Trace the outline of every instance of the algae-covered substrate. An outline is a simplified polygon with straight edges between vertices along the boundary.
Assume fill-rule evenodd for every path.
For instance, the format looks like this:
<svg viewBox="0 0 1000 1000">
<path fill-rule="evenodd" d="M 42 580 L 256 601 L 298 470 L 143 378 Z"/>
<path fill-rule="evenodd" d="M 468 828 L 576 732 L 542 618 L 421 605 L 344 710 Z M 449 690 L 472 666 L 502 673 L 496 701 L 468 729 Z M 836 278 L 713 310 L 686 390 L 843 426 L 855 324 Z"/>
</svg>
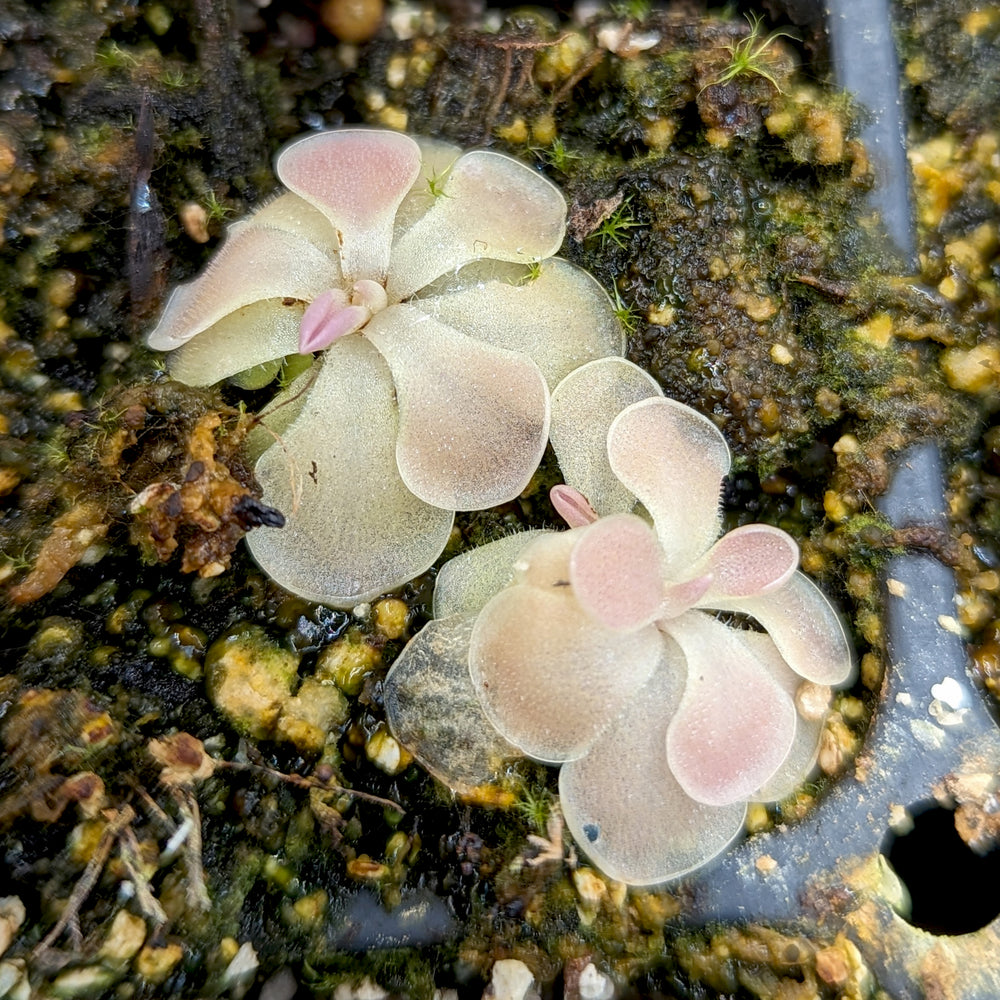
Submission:
<svg viewBox="0 0 1000 1000">
<path fill-rule="evenodd" d="M 728 525 L 769 521 L 799 539 L 804 568 L 850 620 L 860 671 L 827 722 L 816 779 L 776 806 L 750 809 L 751 832 L 797 822 L 855 758 L 885 670 L 878 570 L 892 554 L 930 551 L 959 574 L 954 627 L 969 640 L 986 689 L 1000 697 L 1000 478 L 998 280 L 1000 9 L 969 2 L 896 4 L 917 215 L 919 273 L 911 275 L 883 240 L 865 199 L 874 177 L 859 134 L 867 113 L 830 84 L 822 30 L 778 9 L 772 21 L 685 5 L 612 4 L 584 22 L 535 8 L 480 12 L 473 3 L 389 4 L 379 20 L 375 4 L 234 4 L 62 0 L 41 5 L 10 1 L 0 16 L 0 594 L 4 657 L 0 688 L 0 998 L 270 996 L 431 996 L 436 987 L 478 998 L 500 958 L 525 962 L 543 995 L 581 996 L 611 982 L 620 996 L 865 997 L 877 988 L 853 944 L 817 925 L 701 929 L 685 922 L 686 885 L 631 891 L 602 877 L 562 832 L 552 770 L 526 762 L 461 801 L 428 776 L 386 730 L 380 684 L 397 653 L 428 618 L 434 573 L 351 613 L 288 596 L 254 567 L 240 540 L 248 530 L 279 530 L 255 483 L 245 444 L 275 387 L 190 389 L 167 378 L 162 358 L 142 345 L 170 288 L 202 267 L 230 223 L 274 191 L 273 153 L 305 130 L 359 122 L 511 153 L 561 186 L 571 207 L 563 256 L 591 271 L 612 295 L 634 361 L 723 430 L 736 460 L 723 497 Z M 875 511 L 898 450 L 930 436 L 949 459 L 950 531 L 897 530 Z M 459 515 L 446 557 L 514 530 L 558 524 L 547 490 L 561 478 L 551 453 L 521 498 L 483 513 Z"/>
</svg>

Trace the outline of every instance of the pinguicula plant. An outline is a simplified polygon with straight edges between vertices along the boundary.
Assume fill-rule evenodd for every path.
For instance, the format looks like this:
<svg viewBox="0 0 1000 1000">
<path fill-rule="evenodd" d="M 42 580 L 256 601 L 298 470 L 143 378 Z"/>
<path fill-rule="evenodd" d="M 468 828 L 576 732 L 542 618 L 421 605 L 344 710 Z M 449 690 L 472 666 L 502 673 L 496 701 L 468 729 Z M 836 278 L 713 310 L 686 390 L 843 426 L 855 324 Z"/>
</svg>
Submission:
<svg viewBox="0 0 1000 1000">
<path fill-rule="evenodd" d="M 350 128 L 302 136 L 279 152 L 275 171 L 288 190 L 233 227 L 203 274 L 174 291 L 147 343 L 170 354 L 167 368 L 174 379 L 204 386 L 230 377 L 246 388 L 260 388 L 284 371 L 288 383 L 263 415 L 270 437 L 254 468 L 266 503 L 285 514 L 285 527 L 256 529 L 247 538 L 253 557 L 272 578 L 297 595 L 347 608 L 409 581 L 438 559 L 451 532 L 454 511 L 482 509 L 511 500 L 524 489 L 542 457 L 550 425 L 550 390 L 582 363 L 623 352 L 623 335 L 607 295 L 586 272 L 554 256 L 564 237 L 566 204 L 560 191 L 537 172 L 512 158 L 490 151 L 463 152 L 451 145 L 382 130 Z"/>
<path fill-rule="evenodd" d="M 554 393 L 552 439 L 569 485 L 554 488 L 551 499 L 571 529 L 511 536 L 453 559 L 438 574 L 433 619 L 399 656 L 385 682 L 385 705 L 392 730 L 432 772 L 455 789 L 467 789 L 497 776 L 507 759 L 518 754 L 559 766 L 561 810 L 577 843 L 608 876 L 633 884 L 659 883 L 700 866 L 723 850 L 741 830 L 748 800 L 778 800 L 793 791 L 813 766 L 833 690 L 852 673 L 852 653 L 839 617 L 818 587 L 798 569 L 798 546 L 786 532 L 764 524 L 745 525 L 720 536 L 719 487 L 730 466 L 730 451 L 716 426 L 690 408 L 663 396 L 649 376 L 620 358 L 586 364 L 566 380 Z"/>
</svg>

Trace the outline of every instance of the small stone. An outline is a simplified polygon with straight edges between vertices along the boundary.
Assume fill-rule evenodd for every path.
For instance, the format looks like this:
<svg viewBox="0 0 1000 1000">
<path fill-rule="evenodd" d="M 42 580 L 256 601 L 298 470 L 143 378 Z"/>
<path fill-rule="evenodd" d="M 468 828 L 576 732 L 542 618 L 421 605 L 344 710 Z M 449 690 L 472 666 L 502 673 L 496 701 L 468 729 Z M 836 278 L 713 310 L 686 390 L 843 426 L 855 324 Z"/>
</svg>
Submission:
<svg viewBox="0 0 1000 1000">
<path fill-rule="evenodd" d="M 580 1000 L 610 1000 L 614 995 L 615 990 L 613 981 L 609 977 L 598 971 L 595 965 L 591 961 L 580 974 L 578 987 Z"/>
<path fill-rule="evenodd" d="M 651 324 L 667 326 L 672 324 L 676 316 L 676 309 L 672 306 L 667 305 L 659 308 L 652 308 L 647 311 L 647 320 Z"/>
<path fill-rule="evenodd" d="M 392 775 L 398 774 L 408 766 L 413 760 L 412 755 L 384 728 L 377 728 L 367 740 L 365 749 L 368 759 L 387 774 Z"/>
<path fill-rule="evenodd" d="M 834 523 L 841 523 L 849 518 L 851 511 L 840 494 L 833 490 L 827 490 L 824 495 L 824 508 L 827 518 Z"/>
<path fill-rule="evenodd" d="M 295 975 L 289 967 L 285 966 L 272 975 L 263 985 L 260 992 L 260 1000 L 293 1000 L 298 988 L 298 984 L 296 980 Z"/>
<path fill-rule="evenodd" d="M 975 37 L 995 26 L 997 19 L 997 10 L 988 9 L 975 9 L 964 15 L 961 22 L 962 31 L 971 36 Z"/>
<path fill-rule="evenodd" d="M 192 241 L 201 244 L 207 243 L 211 237 L 208 228 L 208 212 L 205 207 L 195 202 L 185 202 L 179 210 L 180 220 L 186 234 Z"/>
<path fill-rule="evenodd" d="M 75 968 L 61 973 L 50 986 L 50 994 L 60 1000 L 68 1000 L 72 998 L 97 996 L 103 994 L 114 981 L 117 974 L 102 966 L 96 965 Z"/>
<path fill-rule="evenodd" d="M 755 866 L 761 874 L 766 875 L 777 869 L 778 863 L 772 856 L 764 854 L 756 859 Z"/>
<path fill-rule="evenodd" d="M 239 943 L 229 935 L 220 940 L 217 951 L 217 957 L 219 961 L 228 964 L 235 956 L 239 949 Z"/>
<path fill-rule="evenodd" d="M 238 1000 L 242 997 L 253 983 L 259 966 L 259 961 L 253 946 L 248 942 L 244 942 L 239 948 L 225 970 L 222 979 L 226 989 Z"/>
<path fill-rule="evenodd" d="M 716 256 L 709 261 L 708 272 L 710 280 L 717 281 L 727 277 L 731 272 L 731 267 L 722 257 Z"/>
<path fill-rule="evenodd" d="M 838 987 L 844 985 L 847 981 L 849 973 L 847 962 L 842 952 L 837 948 L 832 946 L 818 951 L 815 960 L 817 974 L 821 980 L 831 986 Z"/>
<path fill-rule="evenodd" d="M 770 825 L 770 817 L 767 809 L 764 803 L 754 802 L 748 804 L 747 813 L 745 824 L 746 828 L 749 833 L 755 833 L 767 829 Z"/>
<path fill-rule="evenodd" d="M 542 115 L 531 124 L 531 135 L 533 142 L 543 146 L 550 146 L 556 139 L 558 135 L 557 127 L 555 118 L 551 113 L 546 113 Z"/>
<path fill-rule="evenodd" d="M 346 872 L 349 877 L 365 882 L 378 882 L 389 878 L 392 873 L 388 866 L 383 863 L 374 861 L 365 853 L 347 862 Z"/>
<path fill-rule="evenodd" d="M 308 894 L 295 901 L 293 905 L 293 910 L 296 916 L 303 924 L 313 928 L 318 927 L 326 912 L 328 904 L 328 895 L 325 889 L 319 889 L 314 892 Z"/>
<path fill-rule="evenodd" d="M 965 292 L 965 287 L 963 282 L 954 274 L 949 274 L 939 282 L 937 287 L 940 294 L 949 301 L 956 302 L 961 299 Z"/>
<path fill-rule="evenodd" d="M 791 133 L 792 131 L 799 123 L 797 116 L 791 110 L 779 110 L 767 116 L 764 121 L 764 125 L 770 134 L 780 137 L 784 137 Z"/>
<path fill-rule="evenodd" d="M 893 326 L 892 317 L 887 313 L 878 313 L 867 322 L 862 324 L 855 329 L 856 336 L 866 343 L 879 349 L 886 349 L 893 338 Z"/>
<path fill-rule="evenodd" d="M 351 44 L 359 44 L 370 40 L 376 33 L 381 24 L 384 12 L 384 0 L 324 0 L 320 8 L 320 18 L 325 27 L 340 41 Z"/>
<path fill-rule="evenodd" d="M 897 836 L 904 836 L 912 831 L 914 827 L 914 820 L 913 816 L 905 806 L 898 803 L 892 803 L 889 809 L 889 829 Z"/>
<path fill-rule="evenodd" d="M 0 997 L 4 1000 L 29 1000 L 32 992 L 26 969 L 23 960 L 17 959 L 0 962 Z"/>
<path fill-rule="evenodd" d="M 529 131 L 526 123 L 523 117 L 518 116 L 509 124 L 505 126 L 499 127 L 495 130 L 498 137 L 511 143 L 522 144 L 528 141 L 529 135 Z"/>
<path fill-rule="evenodd" d="M 378 114 L 378 120 L 387 127 L 399 131 L 405 131 L 408 124 L 408 114 L 406 110 L 392 105 L 386 105 Z"/>
<path fill-rule="evenodd" d="M 833 694 L 831 687 L 804 680 L 798 687 L 795 694 L 795 704 L 799 715 L 804 719 L 812 721 L 823 719 L 829 709 Z"/>
<path fill-rule="evenodd" d="M 45 406 L 54 413 L 61 414 L 73 413 L 85 409 L 84 399 L 79 392 L 70 390 L 58 390 L 48 394 L 45 398 Z"/>
<path fill-rule="evenodd" d="M 306 677 L 294 697 L 289 698 L 283 707 L 276 731 L 279 738 L 287 740 L 303 751 L 317 753 L 323 748 L 331 732 L 348 719 L 349 709 L 345 696 L 335 685 Z"/>
<path fill-rule="evenodd" d="M 335 988 L 333 995 L 334 1000 L 384 1000 L 388 995 L 387 991 L 366 976 L 358 984 L 342 983 Z"/>
<path fill-rule="evenodd" d="M 568 31 L 563 34 L 558 41 L 539 50 L 534 66 L 534 76 L 536 81 L 544 86 L 551 86 L 567 79 L 579 66 L 592 49 L 592 45 L 588 37 L 579 31 Z"/>
<path fill-rule="evenodd" d="M 74 301 L 82 281 L 76 273 L 63 269 L 52 272 L 46 283 L 45 298 L 48 304 L 58 309 L 67 309 Z"/>
<path fill-rule="evenodd" d="M 572 875 L 573 883 L 583 905 L 589 909 L 596 909 L 607 895 L 607 885 L 598 873 L 589 868 L 583 867 L 575 869 Z"/>
<path fill-rule="evenodd" d="M 166 980 L 183 957 L 183 948 L 179 943 L 171 942 L 161 947 L 144 946 L 139 953 L 135 961 L 135 970 L 142 977 L 152 983 L 159 984 Z"/>
<path fill-rule="evenodd" d="M 24 921 L 26 917 L 26 910 L 22 901 L 17 895 L 0 898 L 0 957 L 6 952 Z"/>
<path fill-rule="evenodd" d="M 860 443 L 858 439 L 854 434 L 847 433 L 842 435 L 834 444 L 832 449 L 836 455 L 850 455 L 857 454 L 860 450 Z"/>
<path fill-rule="evenodd" d="M 408 60 L 404 54 L 399 54 L 392 57 L 388 62 L 386 69 L 386 82 L 389 87 L 393 89 L 400 89 L 405 85 Z"/>
<path fill-rule="evenodd" d="M 345 694 L 353 696 L 359 694 L 363 686 L 365 677 L 380 667 L 382 657 L 380 652 L 357 635 L 349 634 L 340 638 L 322 650 L 317 659 L 315 674 L 316 679 L 322 682 L 332 681 Z"/>
<path fill-rule="evenodd" d="M 937 624 L 944 630 L 950 633 L 965 638 L 965 631 L 957 619 L 949 615 L 939 615 L 937 618 Z"/>
<path fill-rule="evenodd" d="M 397 598 L 386 598 L 379 601 L 374 607 L 375 621 L 375 626 L 386 638 L 394 640 L 403 636 L 407 629 L 409 609 L 405 602 Z"/>
<path fill-rule="evenodd" d="M 784 345 L 779 343 L 775 343 L 771 345 L 770 354 L 770 359 L 776 364 L 784 366 L 792 363 L 794 359 L 794 354 Z"/>
<path fill-rule="evenodd" d="M 967 350 L 959 348 L 950 348 L 944 351 L 940 361 L 941 368 L 949 385 L 953 388 L 976 394 L 995 392 L 1000 386 L 1000 346 L 994 341 L 987 341 Z"/>
<path fill-rule="evenodd" d="M 114 963 L 124 963 L 130 961 L 140 950 L 146 938 L 147 928 L 143 919 L 124 910 L 120 910 L 114 917 L 107 936 L 98 953 L 99 957 Z"/>
<path fill-rule="evenodd" d="M 530 969 L 521 960 L 511 959 L 502 959 L 495 963 L 492 970 L 491 981 L 483 995 L 485 1000 L 528 1000 L 539 995 L 533 989 L 534 977 Z"/>
</svg>

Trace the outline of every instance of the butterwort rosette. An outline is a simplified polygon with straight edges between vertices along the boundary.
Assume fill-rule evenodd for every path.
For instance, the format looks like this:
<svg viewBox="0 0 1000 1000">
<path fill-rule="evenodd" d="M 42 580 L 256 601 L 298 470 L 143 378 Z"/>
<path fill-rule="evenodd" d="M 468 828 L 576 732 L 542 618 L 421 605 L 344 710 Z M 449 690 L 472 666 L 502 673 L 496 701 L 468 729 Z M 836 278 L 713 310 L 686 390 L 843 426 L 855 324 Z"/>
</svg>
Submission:
<svg viewBox="0 0 1000 1000">
<path fill-rule="evenodd" d="M 623 336 L 608 296 L 586 272 L 553 256 L 564 238 L 566 205 L 560 190 L 534 170 L 507 156 L 375 129 L 347 128 L 299 137 L 278 154 L 275 170 L 287 190 L 233 227 L 203 273 L 174 291 L 147 343 L 169 353 L 168 372 L 189 385 L 207 385 L 228 378 L 247 388 L 260 388 L 283 372 L 289 382 L 264 412 L 255 474 L 263 490 L 263 501 L 286 515 L 284 528 L 256 528 L 247 538 L 254 558 L 273 579 L 299 596 L 348 608 L 411 580 L 437 560 L 451 531 L 454 511 L 485 508 L 511 500 L 526 487 L 547 445 L 551 391 L 569 372 L 596 358 L 623 353 Z"/>
<path fill-rule="evenodd" d="M 551 499 L 571 530 L 509 537 L 457 557 L 440 571 L 434 601 L 435 618 L 405 649 L 386 680 L 386 710 L 394 732 L 442 781 L 462 790 L 492 779 L 516 753 L 560 767 L 559 786 L 563 815 L 578 844 L 608 876 L 633 884 L 656 884 L 696 868 L 722 851 L 742 829 L 748 801 L 773 801 L 790 794 L 812 769 L 833 692 L 852 672 L 852 653 L 840 618 L 818 587 L 798 569 L 799 548 L 789 534 L 766 524 L 749 524 L 720 535 L 719 487 L 730 466 L 729 449 L 715 425 L 689 407 L 664 397 L 648 375 L 619 358 L 580 367 L 553 395 L 553 439 L 565 474 L 587 487 L 556 486 Z M 593 441 L 604 442 L 595 458 Z"/>
</svg>

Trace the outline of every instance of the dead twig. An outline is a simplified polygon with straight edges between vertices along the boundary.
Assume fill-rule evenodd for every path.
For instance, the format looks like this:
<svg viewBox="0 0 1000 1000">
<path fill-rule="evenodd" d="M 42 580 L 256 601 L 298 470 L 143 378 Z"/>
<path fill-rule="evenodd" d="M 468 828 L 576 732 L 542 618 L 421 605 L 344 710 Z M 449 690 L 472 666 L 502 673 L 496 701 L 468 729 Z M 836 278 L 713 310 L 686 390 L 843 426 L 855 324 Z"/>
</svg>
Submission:
<svg viewBox="0 0 1000 1000">
<path fill-rule="evenodd" d="M 71 923 L 77 920 L 80 908 L 96 884 L 114 844 L 136 816 L 131 806 L 125 805 L 119 810 L 106 810 L 104 814 L 108 823 L 93 854 L 88 862 L 68 899 L 58 920 L 50 931 L 34 949 L 33 956 L 37 958 L 51 946 Z"/>
<path fill-rule="evenodd" d="M 167 923 L 167 917 L 162 907 L 153 894 L 147 877 L 144 872 L 140 846 L 134 832 L 129 825 L 125 825 L 119 834 L 119 856 L 134 886 L 136 902 L 144 915 L 157 929 Z"/>
<path fill-rule="evenodd" d="M 206 887 L 203 863 L 203 842 L 200 811 L 196 798 L 190 790 L 176 787 L 171 789 L 174 798 L 183 816 L 190 821 L 186 839 L 185 864 L 187 868 L 186 897 L 188 905 L 197 910 L 206 911 L 211 908 L 211 901 Z"/>
<path fill-rule="evenodd" d="M 305 789 L 318 789 L 324 791 L 332 791 L 361 799 L 405 814 L 405 810 L 397 802 L 358 790 L 339 786 L 312 776 L 303 776 L 281 772 L 264 765 L 247 762 L 230 761 L 215 759 L 216 767 L 234 770 L 251 771 L 269 775 L 294 786 Z"/>
</svg>

